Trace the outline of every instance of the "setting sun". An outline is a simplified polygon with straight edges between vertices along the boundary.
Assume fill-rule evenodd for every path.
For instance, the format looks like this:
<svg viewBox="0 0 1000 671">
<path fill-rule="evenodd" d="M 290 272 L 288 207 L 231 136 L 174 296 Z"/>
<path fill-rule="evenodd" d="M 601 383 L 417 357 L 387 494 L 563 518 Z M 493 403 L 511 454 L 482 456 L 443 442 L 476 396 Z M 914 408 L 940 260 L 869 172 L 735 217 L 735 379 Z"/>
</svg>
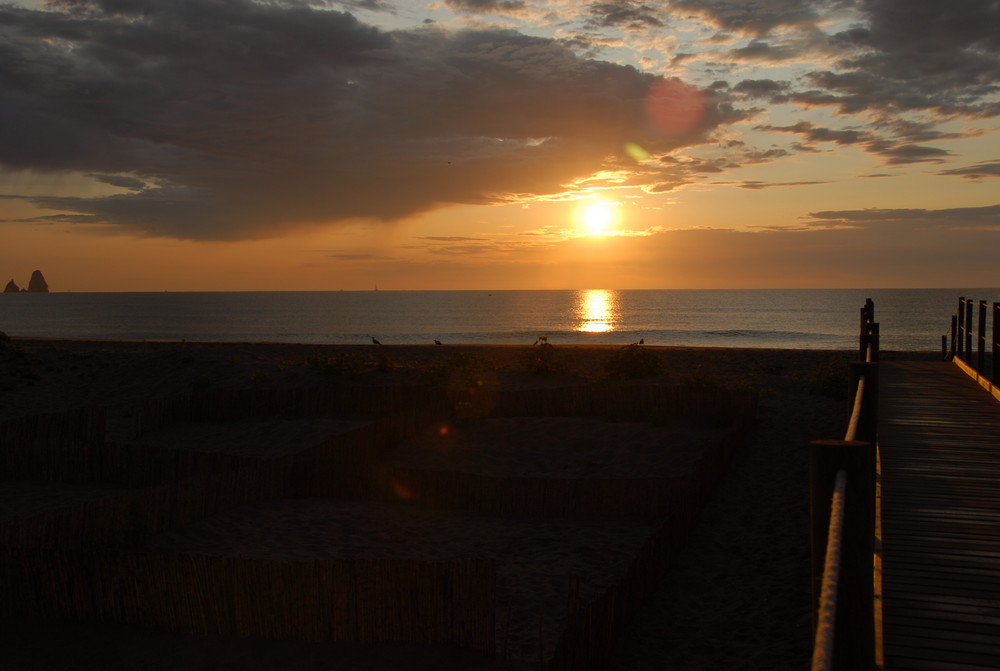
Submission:
<svg viewBox="0 0 1000 671">
<path fill-rule="evenodd" d="M 583 228 L 588 235 L 598 236 L 607 235 L 610 233 L 614 220 L 614 213 L 610 204 L 603 202 L 595 202 L 584 207 L 582 211 L 581 218 Z"/>
</svg>

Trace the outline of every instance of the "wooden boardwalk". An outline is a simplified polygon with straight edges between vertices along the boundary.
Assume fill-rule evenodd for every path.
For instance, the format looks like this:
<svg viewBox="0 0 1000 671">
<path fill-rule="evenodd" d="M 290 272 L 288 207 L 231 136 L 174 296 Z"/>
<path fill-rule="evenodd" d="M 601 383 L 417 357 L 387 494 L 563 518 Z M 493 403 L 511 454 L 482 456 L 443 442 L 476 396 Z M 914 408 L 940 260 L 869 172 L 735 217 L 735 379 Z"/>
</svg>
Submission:
<svg viewBox="0 0 1000 671">
<path fill-rule="evenodd" d="M 965 671 L 1000 669 L 1000 403 L 949 362 L 883 362 L 880 366 L 879 442 L 882 472 L 882 556 L 884 669 Z"/>
</svg>

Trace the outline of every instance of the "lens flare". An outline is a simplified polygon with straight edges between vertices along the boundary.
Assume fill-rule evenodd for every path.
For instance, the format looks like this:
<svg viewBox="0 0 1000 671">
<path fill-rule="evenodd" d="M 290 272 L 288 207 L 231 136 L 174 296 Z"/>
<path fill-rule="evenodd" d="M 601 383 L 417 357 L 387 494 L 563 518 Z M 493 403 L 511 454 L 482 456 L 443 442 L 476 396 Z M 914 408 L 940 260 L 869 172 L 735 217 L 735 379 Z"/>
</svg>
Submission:
<svg viewBox="0 0 1000 671">
<path fill-rule="evenodd" d="M 627 142 L 624 146 L 624 152 L 634 160 L 641 163 L 642 162 L 650 160 L 651 156 L 643 147 L 636 143 L 632 142 Z"/>
<path fill-rule="evenodd" d="M 693 131 L 703 118 L 705 111 L 704 95 L 695 87 L 675 78 L 667 78 L 660 80 L 651 87 L 647 100 L 646 109 L 648 119 L 655 128 L 666 135 L 673 137 L 680 137 Z"/>
<path fill-rule="evenodd" d="M 415 498 L 414 493 L 411 488 L 402 482 L 394 478 L 390 480 L 390 485 L 393 492 L 397 498 L 403 501 L 409 501 Z"/>
</svg>

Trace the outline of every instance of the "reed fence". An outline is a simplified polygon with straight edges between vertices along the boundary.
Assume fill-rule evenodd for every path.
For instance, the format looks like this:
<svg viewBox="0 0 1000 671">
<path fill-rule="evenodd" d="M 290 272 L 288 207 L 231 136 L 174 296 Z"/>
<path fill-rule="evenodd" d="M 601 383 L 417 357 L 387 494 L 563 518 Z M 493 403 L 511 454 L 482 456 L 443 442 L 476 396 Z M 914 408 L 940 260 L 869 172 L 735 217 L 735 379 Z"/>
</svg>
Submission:
<svg viewBox="0 0 1000 671">
<path fill-rule="evenodd" d="M 381 455 L 407 427 L 398 426 L 406 421 L 388 419 L 371 423 L 321 443 L 278 458 L 259 460 L 217 454 L 187 453 L 182 450 L 153 449 L 139 445 L 114 446 L 103 453 L 120 457 L 120 463 L 105 463 L 102 472 L 116 476 L 114 481 L 135 487 L 116 496 L 75 505 L 31 517 L 0 521 L 0 544 L 16 547 L 128 547 L 142 542 L 151 536 L 250 502 L 282 498 L 318 496 L 333 497 L 371 496 L 385 488 Z"/>
<path fill-rule="evenodd" d="M 671 501 L 668 509 L 659 511 L 661 521 L 637 555 L 626 573 L 602 595 L 585 604 L 573 597 L 579 591 L 573 588 L 574 577 L 570 577 L 567 624 L 551 657 L 543 666 L 549 671 L 570 671 L 603 667 L 623 627 L 648 602 L 665 570 L 684 549 L 685 544 L 712 492 L 725 471 L 734 451 L 745 445 L 746 432 L 733 432 L 717 445 L 718 449 L 707 451 L 685 483 L 675 482 L 668 486 L 678 488 L 678 495 Z"/>
<path fill-rule="evenodd" d="M 466 392 L 418 387 L 337 387 L 303 390 L 203 390 L 179 397 L 147 402 L 136 415 L 137 438 L 174 423 L 227 422 L 259 417 L 360 416 L 372 420 L 357 429 L 287 455 L 267 460 L 151 447 L 140 442 L 104 443 L 104 410 L 96 409 L 11 421 L 0 425 L 5 473 L 57 481 L 114 482 L 132 488 L 114 496 L 0 524 L 0 579 L 3 614 L 122 622 L 208 635 L 218 634 L 334 640 L 445 643 L 496 653 L 495 566 L 489 563 L 361 562 L 330 561 L 283 564 L 235 558 L 177 557 L 140 551 L 152 536 L 250 502 L 296 496 L 384 497 L 401 482 L 434 505 L 481 511 L 557 515 L 658 515 L 663 520 L 618 583 L 588 604 L 568 598 L 567 626 L 544 667 L 558 671 L 589 668 L 606 656 L 623 622 L 646 601 L 665 567 L 680 549 L 732 454 L 743 444 L 756 412 L 757 394 L 706 386 L 616 385 L 490 393 L 487 411 L 496 416 L 569 415 L 660 422 L 674 417 L 726 427 L 718 444 L 707 447 L 689 477 L 616 482 L 493 478 L 424 472 L 393 472 L 385 465 L 385 451 L 435 421 L 469 420 Z"/>
<path fill-rule="evenodd" d="M 0 470 L 5 476 L 62 482 L 85 482 L 97 479 L 96 472 L 102 462 L 106 424 L 106 410 L 102 408 L 85 408 L 70 411 L 13 418 L 0 422 Z"/>
<path fill-rule="evenodd" d="M 316 641 L 397 642 L 456 645 L 495 655 L 495 563 L 481 559 L 429 562 L 414 560 L 335 559 L 307 562 L 272 562 L 233 557 L 118 552 L 107 550 L 0 549 L 0 573 L 4 578 L 0 613 L 4 616 L 91 620 L 137 625 L 203 636 L 215 635 Z"/>
<path fill-rule="evenodd" d="M 149 400 L 140 408 L 137 418 L 136 435 L 141 436 L 167 425 L 188 421 L 230 421 L 254 417 L 308 417 L 327 416 L 387 418 L 438 416 L 446 413 L 449 404 L 445 392 L 440 388 L 417 386 L 388 386 L 329 385 L 323 387 L 279 389 L 232 389 L 212 388 L 200 390 L 181 396 Z"/>
<path fill-rule="evenodd" d="M 862 309 L 859 343 L 859 361 L 850 364 L 849 392 L 851 412 L 843 440 L 814 440 L 810 445 L 811 534 L 814 618 L 814 644 L 811 667 L 813 671 L 874 669 L 876 665 L 875 575 L 872 570 L 875 553 L 875 520 L 877 456 L 878 363 L 878 326 L 874 319 L 874 304 L 869 298 Z"/>
<path fill-rule="evenodd" d="M 956 313 L 951 316 L 951 324 L 949 333 L 942 336 L 942 358 L 952 360 L 968 375 L 1000 401 L 1000 302 L 993 302 L 991 308 L 986 300 L 974 301 L 960 296 Z M 974 316 L 976 324 L 974 328 L 973 323 Z"/>
<path fill-rule="evenodd" d="M 719 435 L 714 443 L 705 445 L 691 471 L 683 476 L 628 478 L 571 478 L 504 476 L 429 469 L 390 467 L 383 496 L 393 499 L 402 497 L 414 504 L 476 513 L 554 516 L 563 517 L 614 516 L 670 516 L 687 505 L 690 499 L 710 490 L 720 470 L 737 448 L 745 443 L 746 432 L 730 431 Z"/>
</svg>

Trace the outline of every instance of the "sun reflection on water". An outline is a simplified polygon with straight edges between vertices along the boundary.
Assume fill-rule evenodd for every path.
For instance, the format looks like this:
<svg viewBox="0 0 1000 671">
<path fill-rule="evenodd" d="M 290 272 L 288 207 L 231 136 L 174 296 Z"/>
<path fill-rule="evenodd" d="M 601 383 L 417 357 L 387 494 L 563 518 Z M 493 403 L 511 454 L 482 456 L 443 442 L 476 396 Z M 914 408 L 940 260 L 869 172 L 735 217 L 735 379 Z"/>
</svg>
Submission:
<svg viewBox="0 0 1000 671">
<path fill-rule="evenodd" d="M 576 310 L 577 323 L 576 330 L 580 332 L 599 333 L 609 332 L 614 330 L 618 316 L 617 297 L 615 291 L 603 290 L 583 290 L 578 292 Z"/>
</svg>

